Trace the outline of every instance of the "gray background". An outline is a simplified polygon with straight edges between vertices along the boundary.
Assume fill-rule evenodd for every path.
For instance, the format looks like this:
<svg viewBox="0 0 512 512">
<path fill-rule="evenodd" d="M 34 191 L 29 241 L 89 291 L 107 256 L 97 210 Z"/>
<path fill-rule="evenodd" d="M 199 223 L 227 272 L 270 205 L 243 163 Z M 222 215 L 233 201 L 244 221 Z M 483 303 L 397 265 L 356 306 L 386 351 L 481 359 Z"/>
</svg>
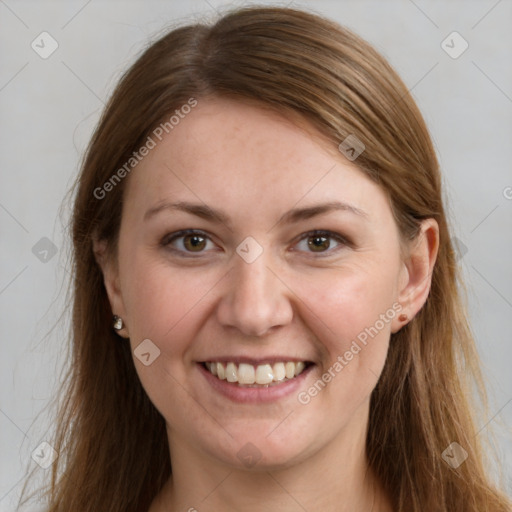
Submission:
<svg viewBox="0 0 512 512">
<path fill-rule="evenodd" d="M 60 381 L 59 370 L 64 359 L 68 316 L 59 319 L 64 307 L 68 273 L 66 233 L 68 210 L 63 201 L 104 103 L 120 75 L 149 41 L 168 26 L 210 17 L 227 5 L 244 5 L 249 2 L 230 3 L 212 0 L 152 2 L 72 1 L 65 2 L 0 0 L 0 175 L 0 282 L 1 340 L 0 375 L 0 512 L 14 510 L 26 469 L 36 467 L 40 477 L 45 472 L 30 458 L 34 449 L 50 436 L 52 427 L 43 411 Z M 491 414 L 479 419 L 480 436 L 486 438 L 491 425 L 497 434 L 494 446 L 512 492 L 512 443 L 509 430 L 512 423 L 512 343 L 512 228 L 512 58 L 512 0 L 450 1 L 419 0 L 365 1 L 305 1 L 292 4 L 314 9 L 355 30 L 384 54 L 409 86 L 431 130 L 444 175 L 445 193 L 467 283 L 471 318 L 491 395 Z M 56 51 L 44 60 L 30 45 L 45 30 L 59 43 Z M 440 43 L 457 30 L 470 46 L 456 59 L 446 53 Z M 460 41 L 447 39 L 455 52 L 461 49 Z M 45 51 L 51 48 L 46 38 Z"/>
</svg>

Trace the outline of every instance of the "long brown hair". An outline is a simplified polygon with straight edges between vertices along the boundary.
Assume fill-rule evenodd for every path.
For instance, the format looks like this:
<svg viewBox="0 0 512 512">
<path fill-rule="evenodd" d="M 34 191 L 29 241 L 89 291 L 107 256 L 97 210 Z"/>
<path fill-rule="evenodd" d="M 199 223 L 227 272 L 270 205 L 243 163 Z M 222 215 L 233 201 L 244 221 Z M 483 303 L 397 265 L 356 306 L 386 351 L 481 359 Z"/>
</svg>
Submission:
<svg viewBox="0 0 512 512">
<path fill-rule="evenodd" d="M 403 241 L 414 238 L 422 219 L 435 218 L 440 228 L 440 248 L 432 276 L 431 292 L 423 308 L 408 325 L 392 337 L 384 371 L 372 395 L 367 448 L 370 464 L 389 493 L 396 512 L 505 512 L 511 503 L 493 487 L 486 475 L 470 397 L 474 384 L 485 396 L 476 350 L 458 289 L 459 272 L 443 206 L 439 166 L 427 128 L 406 86 L 380 54 L 358 36 L 333 22 L 307 12 L 286 8 L 250 7 L 230 11 L 211 25 L 195 24 L 174 29 L 149 46 L 120 80 L 94 133 L 77 180 L 72 220 L 73 264 L 73 292 L 70 362 L 56 418 L 56 435 L 52 445 L 60 455 L 52 467 L 48 488 L 49 512 L 144 512 L 171 474 L 165 422 L 146 395 L 136 373 L 129 344 L 123 342 L 111 329 L 112 313 L 91 244 L 94 237 L 106 241 L 114 257 L 120 223 L 126 179 L 117 181 L 101 199 L 97 191 L 138 151 L 161 120 L 191 100 L 214 95 L 260 102 L 262 106 L 301 115 L 337 146 L 349 135 L 355 135 L 366 147 L 355 163 L 387 192 Z M 443 461 L 442 452 L 455 440 L 469 455 L 457 469 Z"/>
</svg>

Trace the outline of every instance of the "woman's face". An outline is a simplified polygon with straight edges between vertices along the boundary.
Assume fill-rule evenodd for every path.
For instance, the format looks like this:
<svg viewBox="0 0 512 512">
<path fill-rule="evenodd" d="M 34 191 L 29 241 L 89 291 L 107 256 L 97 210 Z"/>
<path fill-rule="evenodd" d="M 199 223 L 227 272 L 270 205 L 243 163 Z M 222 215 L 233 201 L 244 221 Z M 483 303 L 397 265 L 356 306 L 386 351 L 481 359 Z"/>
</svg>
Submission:
<svg viewBox="0 0 512 512">
<path fill-rule="evenodd" d="M 125 320 L 138 375 L 150 399 L 166 420 L 172 450 L 185 450 L 234 467 L 277 467 L 295 464 L 351 436 L 364 438 L 370 397 L 385 362 L 391 332 L 399 329 L 400 295 L 407 281 L 407 269 L 400 257 L 399 236 L 385 193 L 330 144 L 278 116 L 238 101 L 204 99 L 171 129 L 128 176 L 118 249 L 118 268 L 105 276 L 113 311 Z"/>
</svg>

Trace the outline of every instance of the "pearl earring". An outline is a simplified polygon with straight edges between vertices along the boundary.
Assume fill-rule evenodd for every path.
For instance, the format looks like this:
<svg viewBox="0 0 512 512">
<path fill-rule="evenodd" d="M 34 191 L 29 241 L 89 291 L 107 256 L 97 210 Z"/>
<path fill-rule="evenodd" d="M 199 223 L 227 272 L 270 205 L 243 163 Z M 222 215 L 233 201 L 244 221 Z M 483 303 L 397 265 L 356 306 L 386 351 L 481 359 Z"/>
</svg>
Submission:
<svg viewBox="0 0 512 512">
<path fill-rule="evenodd" d="M 407 319 L 408 321 L 408 316 L 405 314 L 401 314 L 400 316 L 399 314 L 398 320 L 402 322 L 406 321 Z"/>
<path fill-rule="evenodd" d="M 122 318 L 116 315 L 114 315 L 113 318 L 113 328 L 117 331 L 121 330 L 123 327 L 123 322 Z"/>
</svg>

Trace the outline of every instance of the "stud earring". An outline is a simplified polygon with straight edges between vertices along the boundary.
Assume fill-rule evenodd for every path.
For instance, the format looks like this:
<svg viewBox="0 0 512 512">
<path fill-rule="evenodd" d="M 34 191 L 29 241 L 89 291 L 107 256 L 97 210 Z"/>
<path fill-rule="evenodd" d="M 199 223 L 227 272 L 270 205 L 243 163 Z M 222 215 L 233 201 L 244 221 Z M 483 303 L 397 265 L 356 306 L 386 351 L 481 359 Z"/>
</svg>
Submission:
<svg viewBox="0 0 512 512">
<path fill-rule="evenodd" d="M 117 331 L 121 330 L 123 327 L 123 322 L 122 318 L 116 315 L 114 315 L 113 318 L 113 328 Z"/>
<path fill-rule="evenodd" d="M 404 321 L 408 320 L 408 316 L 405 314 L 400 314 L 398 318 L 398 319 L 400 322 L 404 322 Z"/>
</svg>

